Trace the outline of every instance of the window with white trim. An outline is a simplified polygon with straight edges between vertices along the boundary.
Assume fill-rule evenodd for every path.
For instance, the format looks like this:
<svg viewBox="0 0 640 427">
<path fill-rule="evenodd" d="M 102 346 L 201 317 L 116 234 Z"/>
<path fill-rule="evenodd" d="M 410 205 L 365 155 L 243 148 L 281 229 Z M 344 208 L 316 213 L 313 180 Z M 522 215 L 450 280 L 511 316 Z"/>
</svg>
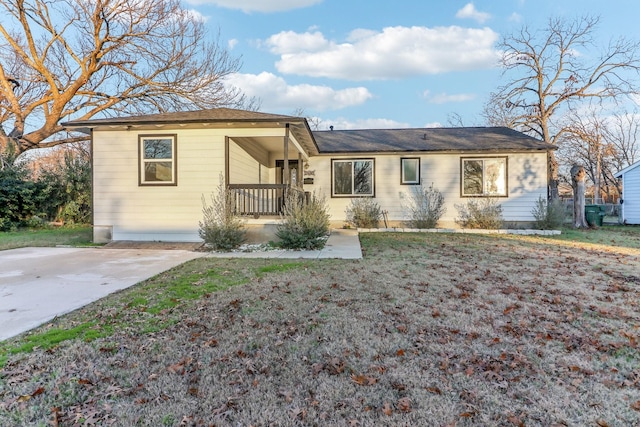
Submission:
<svg viewBox="0 0 640 427">
<path fill-rule="evenodd" d="M 334 159 L 332 162 L 332 197 L 374 197 L 374 159 Z"/>
<path fill-rule="evenodd" d="M 507 157 L 497 157 L 495 158 L 461 158 L 461 165 L 462 182 L 461 189 L 462 196 L 468 196 L 503 197 L 508 195 L 507 190 Z"/>
<path fill-rule="evenodd" d="M 173 135 L 139 135 L 139 156 L 140 158 L 139 185 L 177 185 L 176 166 L 176 141 L 177 137 L 174 133 Z"/>
<path fill-rule="evenodd" d="M 401 158 L 401 184 L 406 185 L 416 185 L 420 184 L 420 158 Z"/>
</svg>

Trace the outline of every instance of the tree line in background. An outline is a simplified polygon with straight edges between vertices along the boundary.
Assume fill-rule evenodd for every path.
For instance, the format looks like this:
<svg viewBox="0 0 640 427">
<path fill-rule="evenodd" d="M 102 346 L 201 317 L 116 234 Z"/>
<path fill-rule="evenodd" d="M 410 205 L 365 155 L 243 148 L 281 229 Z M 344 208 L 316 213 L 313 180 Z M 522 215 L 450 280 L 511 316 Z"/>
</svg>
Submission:
<svg viewBox="0 0 640 427">
<path fill-rule="evenodd" d="M 0 231 L 10 231 L 22 227 L 45 227 L 51 223 L 64 224 L 89 223 L 91 214 L 91 164 L 90 153 L 83 144 L 70 144 L 53 150 L 48 154 L 30 158 L 16 159 L 16 153 L 7 152 L 0 156 L 1 165 L 0 170 Z"/>
</svg>

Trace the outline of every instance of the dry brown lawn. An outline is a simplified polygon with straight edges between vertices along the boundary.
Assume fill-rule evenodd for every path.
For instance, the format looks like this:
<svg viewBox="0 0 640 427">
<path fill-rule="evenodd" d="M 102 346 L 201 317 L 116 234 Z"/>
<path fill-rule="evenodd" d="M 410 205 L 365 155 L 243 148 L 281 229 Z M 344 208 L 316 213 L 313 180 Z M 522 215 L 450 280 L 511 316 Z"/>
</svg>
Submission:
<svg viewBox="0 0 640 427">
<path fill-rule="evenodd" d="M 438 234 L 362 234 L 365 257 L 362 261 L 312 261 L 281 265 L 276 261 L 199 259 L 146 283 L 161 294 L 163 285 L 188 276 L 192 287 L 202 286 L 209 272 L 241 275 L 247 283 L 183 302 L 154 314 L 141 304 L 126 305 L 126 292 L 60 320 L 71 327 L 91 315 L 100 329 L 125 319 L 110 336 L 89 341 L 69 340 L 51 349 L 13 355 L 0 373 L 0 425 L 235 426 L 386 426 L 640 426 L 640 250 L 525 238 Z M 161 323 L 155 331 L 148 324 Z"/>
</svg>

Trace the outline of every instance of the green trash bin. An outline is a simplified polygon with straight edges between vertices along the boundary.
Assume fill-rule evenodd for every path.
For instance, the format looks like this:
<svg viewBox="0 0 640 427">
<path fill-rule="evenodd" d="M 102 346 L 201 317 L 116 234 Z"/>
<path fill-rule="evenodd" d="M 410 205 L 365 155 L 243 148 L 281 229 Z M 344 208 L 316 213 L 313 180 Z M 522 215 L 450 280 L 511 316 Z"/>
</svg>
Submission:
<svg viewBox="0 0 640 427">
<path fill-rule="evenodd" d="M 603 221 L 605 214 L 605 205 L 585 205 L 585 214 L 586 220 L 589 226 L 599 226 L 599 227 L 603 226 Z"/>
<path fill-rule="evenodd" d="M 602 204 L 604 205 L 598 205 L 599 209 L 598 222 L 598 226 L 603 226 L 604 218 L 606 215 L 607 208 L 606 205 Z"/>
</svg>

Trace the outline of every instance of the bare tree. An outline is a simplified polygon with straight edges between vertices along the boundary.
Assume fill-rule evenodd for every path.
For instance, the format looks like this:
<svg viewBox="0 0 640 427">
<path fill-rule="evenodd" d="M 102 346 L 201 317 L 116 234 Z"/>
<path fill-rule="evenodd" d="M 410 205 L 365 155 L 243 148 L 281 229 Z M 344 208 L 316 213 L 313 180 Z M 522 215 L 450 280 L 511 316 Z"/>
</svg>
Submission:
<svg viewBox="0 0 640 427">
<path fill-rule="evenodd" d="M 615 114 L 610 120 L 608 126 L 604 129 L 605 133 L 604 137 L 614 148 L 615 155 L 613 168 L 618 171 L 640 160 L 640 113 L 634 111 Z"/>
<path fill-rule="evenodd" d="M 558 120 L 567 109 L 577 102 L 593 100 L 616 99 L 637 91 L 634 79 L 640 72 L 639 43 L 622 38 L 612 41 L 602 49 L 597 49 L 593 41 L 599 18 L 584 16 L 571 21 L 560 19 L 550 19 L 546 27 L 535 32 L 525 26 L 518 32 L 504 37 L 497 48 L 502 51 L 503 77 L 508 77 L 507 83 L 491 94 L 484 112 L 489 123 L 506 125 L 537 137 L 551 144 L 558 144 L 563 134 L 567 131 Z M 554 152 L 549 150 L 549 197 L 554 200 L 558 195 L 558 164 Z M 585 51 L 600 50 L 597 54 L 585 55 Z"/>
<path fill-rule="evenodd" d="M 558 151 L 558 160 L 567 165 L 578 163 L 584 165 L 587 177 L 594 184 L 594 197 L 598 200 L 604 193 L 610 200 L 613 196 L 621 194 L 621 182 L 613 176 L 616 172 L 633 163 L 638 159 L 640 152 L 638 137 L 640 133 L 640 117 L 635 113 L 617 113 L 609 116 L 604 111 L 592 109 L 578 112 L 572 112 L 567 115 L 564 125 L 566 132 L 563 136 L 561 147 Z"/>
<path fill-rule="evenodd" d="M 558 158 L 566 156 L 565 163 L 569 164 L 578 163 L 583 165 L 587 176 L 593 184 L 593 191 L 594 203 L 598 203 L 598 199 L 601 198 L 601 182 L 603 175 L 603 164 L 612 153 L 611 147 L 604 139 L 604 131 L 606 124 L 603 117 L 594 110 L 586 112 L 571 112 L 566 116 L 568 122 L 564 126 L 565 132 L 562 139 L 562 146 Z"/>
<path fill-rule="evenodd" d="M 455 112 L 452 112 L 447 115 L 447 126 L 450 127 L 464 127 L 464 122 L 462 117 L 459 113 Z"/>
<path fill-rule="evenodd" d="M 0 0 L 0 150 L 12 144 L 17 152 L 82 140 L 81 136 L 67 134 L 59 123 L 64 120 L 90 118 L 97 115 L 135 114 L 234 105 L 244 101 L 241 94 L 224 86 L 224 77 L 239 70 L 240 62 L 219 45 L 218 37 L 211 38 L 206 32 L 202 20 L 192 12 L 182 9 L 178 0 Z"/>
<path fill-rule="evenodd" d="M 320 127 L 323 121 L 319 117 L 315 116 L 307 116 L 306 118 L 311 130 L 316 131 L 320 130 Z M 295 117 L 306 117 L 306 111 L 304 108 L 299 106 L 294 109 L 291 115 Z"/>
</svg>

